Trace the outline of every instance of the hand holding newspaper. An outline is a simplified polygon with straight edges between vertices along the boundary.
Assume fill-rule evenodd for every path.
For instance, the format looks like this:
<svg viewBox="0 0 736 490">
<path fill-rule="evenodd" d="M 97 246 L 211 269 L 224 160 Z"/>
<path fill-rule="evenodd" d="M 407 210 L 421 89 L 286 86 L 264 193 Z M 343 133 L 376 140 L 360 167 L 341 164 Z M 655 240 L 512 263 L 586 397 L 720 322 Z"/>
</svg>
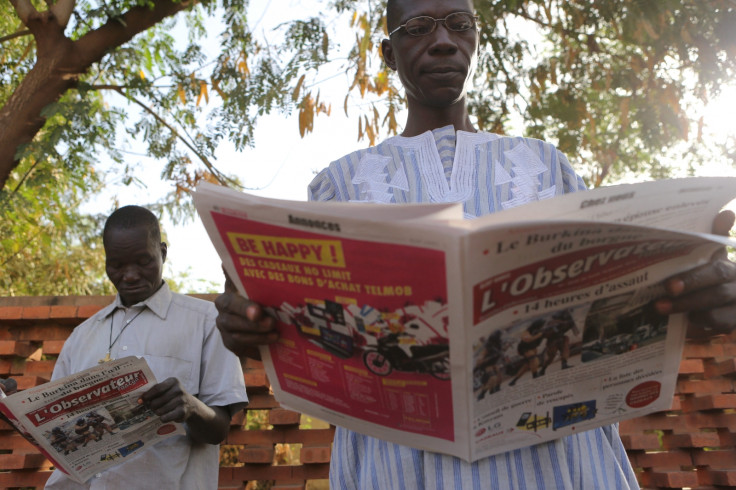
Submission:
<svg viewBox="0 0 736 490">
<path fill-rule="evenodd" d="M 185 432 L 181 423 L 161 423 L 161 419 L 137 400 L 157 382 L 145 359 L 131 356 L 101 364 L 90 369 L 0 399 L 0 410 L 23 436 L 38 448 L 53 464 L 79 483 L 83 483 L 98 472 L 120 463 L 162 439 Z"/>
<path fill-rule="evenodd" d="M 685 335 L 685 319 L 682 315 L 660 316 L 650 302 L 662 295 L 666 278 L 707 262 L 729 239 L 708 234 L 715 213 L 736 196 L 736 178 L 693 178 L 609 187 L 563 196 L 465 221 L 461 204 L 401 205 L 297 202 L 265 199 L 206 184 L 199 186 L 194 198 L 197 209 L 226 270 L 242 294 L 265 306 L 277 320 L 280 338 L 276 344 L 262 348 L 263 363 L 280 404 L 347 428 L 401 444 L 454 455 L 470 461 L 670 407 Z"/>
</svg>

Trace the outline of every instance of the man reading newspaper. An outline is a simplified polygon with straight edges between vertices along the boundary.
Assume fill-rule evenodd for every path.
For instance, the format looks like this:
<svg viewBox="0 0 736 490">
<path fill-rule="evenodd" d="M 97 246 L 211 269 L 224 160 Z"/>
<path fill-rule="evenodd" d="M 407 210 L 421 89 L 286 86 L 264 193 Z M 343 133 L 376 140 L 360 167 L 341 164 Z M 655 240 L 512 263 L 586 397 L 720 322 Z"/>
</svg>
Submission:
<svg viewBox="0 0 736 490">
<path fill-rule="evenodd" d="M 477 131 L 469 118 L 466 93 L 478 55 L 479 38 L 472 0 L 389 0 L 387 6 L 388 39 L 382 40 L 382 53 L 387 66 L 396 71 L 405 89 L 409 112 L 403 133 L 368 149 L 357 151 L 329 164 L 308 186 L 311 200 L 365 201 L 395 203 L 424 202 L 463 202 L 466 217 L 478 216 L 532 201 L 584 190 L 584 185 L 564 156 L 550 143 L 527 138 L 513 138 Z M 468 463 L 456 457 L 409 448 L 338 427 L 335 434 L 330 471 L 331 489 L 366 489 L 415 488 L 444 489 L 509 488 L 622 489 L 639 488 L 616 427 L 607 426 Z M 707 335 L 732 329 L 736 315 L 736 268 L 723 254 L 705 266 L 667 281 L 669 295 L 654 304 L 661 314 L 689 311 L 696 332 Z M 278 340 L 273 321 L 260 306 L 238 295 L 229 280 L 225 292 L 217 299 L 218 325 L 227 347 L 240 355 L 258 357 L 257 347 Z M 733 223 L 732 213 L 722 213 L 715 221 L 713 232 L 726 235 Z M 394 175 L 400 168 L 406 176 L 401 185 L 388 185 L 387 175 Z M 514 189 L 494 173 L 497 167 L 514 176 Z M 471 151 L 480 142 L 492 148 L 485 153 Z"/>
<path fill-rule="evenodd" d="M 84 485 L 77 484 L 58 469 L 51 475 L 46 487 L 55 489 L 100 488 L 215 489 L 218 481 L 219 444 L 227 434 L 231 416 L 248 402 L 239 359 L 225 348 L 215 325 L 215 309 L 211 303 L 171 292 L 161 277 L 168 247 L 161 239 L 158 219 L 148 210 L 138 206 L 125 206 L 112 213 L 106 222 L 103 234 L 107 275 L 118 291 L 115 301 L 76 328 L 65 343 L 54 369 L 53 380 L 76 373 L 106 361 L 133 355 L 144 357 L 159 382 L 142 396 L 139 402 L 160 416 L 163 422 L 184 422 L 188 434 L 168 438 L 92 478 Z M 58 434 L 55 439 L 67 450 L 74 450 L 73 444 L 85 445 L 115 432 L 114 427 L 101 414 L 91 413 L 77 421 L 75 429 L 81 438 L 70 442 Z"/>
</svg>

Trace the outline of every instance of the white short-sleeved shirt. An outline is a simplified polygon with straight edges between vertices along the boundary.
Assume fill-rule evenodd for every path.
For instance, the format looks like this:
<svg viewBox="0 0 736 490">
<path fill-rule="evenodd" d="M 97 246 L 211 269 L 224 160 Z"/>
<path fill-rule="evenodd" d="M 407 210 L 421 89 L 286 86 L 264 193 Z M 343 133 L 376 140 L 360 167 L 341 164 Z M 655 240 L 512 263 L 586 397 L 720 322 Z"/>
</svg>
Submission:
<svg viewBox="0 0 736 490">
<path fill-rule="evenodd" d="M 586 190 L 564 155 L 551 144 L 536 139 L 457 131 L 449 125 L 411 138 L 395 136 L 374 147 L 352 153 L 332 163 L 315 177 L 309 187 L 309 200 L 361 201 L 391 203 L 430 202 L 463 202 L 466 217 L 470 218 L 566 193 Z M 335 434 L 330 469 L 330 488 L 351 490 L 430 489 L 522 490 L 531 489 L 639 489 L 638 484 L 618 433 L 618 427 L 613 425 L 482 459 L 471 464 L 452 456 L 409 448 L 338 427 Z"/>
<path fill-rule="evenodd" d="M 209 406 L 227 407 L 231 414 L 245 406 L 247 399 L 240 360 L 225 347 L 215 324 L 217 312 L 213 303 L 171 292 L 168 285 L 164 284 L 157 292 L 145 301 L 126 309 L 119 298 L 74 329 L 64 346 L 55 366 L 52 378 L 57 379 L 97 365 L 109 349 L 111 327 L 113 340 L 119 335 L 111 350 L 111 357 L 115 359 L 133 355 L 144 356 L 159 383 L 170 377 L 178 378 L 186 390 Z M 134 456 L 130 460 L 101 473 L 83 485 L 76 484 L 57 469 L 51 476 L 46 487 L 52 489 L 102 489 L 121 488 L 152 489 L 217 489 L 219 466 L 219 445 L 195 443 L 186 435 L 169 438 Z M 125 320 L 132 320 L 124 329 Z"/>
</svg>

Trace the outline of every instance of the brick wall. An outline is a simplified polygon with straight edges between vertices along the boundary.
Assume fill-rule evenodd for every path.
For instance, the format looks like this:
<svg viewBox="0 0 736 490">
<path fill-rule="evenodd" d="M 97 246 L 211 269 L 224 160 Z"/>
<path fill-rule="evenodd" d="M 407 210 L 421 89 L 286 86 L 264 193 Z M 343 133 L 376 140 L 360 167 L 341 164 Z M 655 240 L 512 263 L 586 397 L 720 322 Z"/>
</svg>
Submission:
<svg viewBox="0 0 736 490">
<path fill-rule="evenodd" d="M 623 422 L 620 427 L 623 440 L 643 488 L 681 488 L 708 489 L 736 487 L 736 336 L 720 337 L 710 342 L 688 344 L 681 366 L 676 396 L 671 410 Z M 223 445 L 219 485 L 221 489 L 237 488 L 312 489 L 327 488 L 326 484 L 333 428 L 319 421 L 309 420 L 297 413 L 280 408 L 269 391 L 268 384 L 260 363 L 248 361 L 243 366 L 251 402 L 247 410 L 234 417 L 228 437 Z M 110 297 L 31 297 L 25 298 L 0 298 L 0 377 L 16 377 L 21 390 L 49 380 L 56 357 L 72 328 L 110 302 Z M 50 474 L 49 462 L 4 422 L 0 422 L 0 488 L 41 488 Z"/>
</svg>

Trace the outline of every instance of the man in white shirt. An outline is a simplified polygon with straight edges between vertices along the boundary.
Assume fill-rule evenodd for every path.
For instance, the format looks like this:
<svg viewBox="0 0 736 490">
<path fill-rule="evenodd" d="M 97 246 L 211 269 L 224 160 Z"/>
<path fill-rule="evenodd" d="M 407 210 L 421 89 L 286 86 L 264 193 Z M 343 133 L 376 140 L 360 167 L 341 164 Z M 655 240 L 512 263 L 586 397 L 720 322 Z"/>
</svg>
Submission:
<svg viewBox="0 0 736 490">
<path fill-rule="evenodd" d="M 136 206 L 127 206 L 114 211 L 107 220 L 103 234 L 107 275 L 118 291 L 115 301 L 77 327 L 66 341 L 57 361 L 52 378 L 57 379 L 91 367 L 107 360 L 133 355 L 145 357 L 159 383 L 142 396 L 141 402 L 166 421 L 183 422 L 186 428 L 186 435 L 171 437 L 126 458 L 125 462 L 99 474 L 80 486 L 58 470 L 50 476 L 46 489 L 112 488 L 189 489 L 217 489 L 219 466 L 219 443 L 226 437 L 232 415 L 248 403 L 239 358 L 226 349 L 215 326 L 216 311 L 212 303 L 171 292 L 161 276 L 168 246 L 161 239 L 158 220 L 149 210 Z"/>
<path fill-rule="evenodd" d="M 338 159 L 317 175 L 308 188 L 312 200 L 378 201 L 391 203 L 414 202 L 462 202 L 468 217 L 481 215 L 522 203 L 518 194 L 524 194 L 535 200 L 585 189 L 564 156 L 550 144 L 526 138 L 514 138 L 478 132 L 469 118 L 466 91 L 477 61 L 479 38 L 471 0 L 389 0 L 387 6 L 388 39 L 382 41 L 383 58 L 391 69 L 396 70 L 405 89 L 408 106 L 408 118 L 401 135 Z M 601 488 L 622 490 L 639 487 L 615 426 L 608 426 L 468 463 L 458 458 L 395 444 L 338 427 L 335 434 L 330 471 L 331 488 L 354 489 L 428 488 L 435 489 L 517 488 L 576 489 Z M 710 265 L 668 281 L 670 296 L 655 303 L 661 314 L 696 310 L 694 317 L 702 328 L 713 328 L 712 333 L 733 327 L 736 314 L 736 266 L 718 257 Z M 262 307 L 239 296 L 228 280 L 225 293 L 217 298 L 218 325 L 226 345 L 239 355 L 258 358 L 257 346 L 276 342 L 275 320 L 265 314 Z M 516 174 L 533 175 L 524 191 L 515 195 L 493 173 L 495 169 L 507 166 Z M 733 223 L 733 214 L 723 214 L 716 221 L 714 232 L 727 233 Z M 389 177 L 400 169 L 404 174 L 401 187 L 390 185 Z M 488 150 L 477 152 L 468 150 L 480 139 Z M 365 174 L 380 163 L 381 167 L 366 179 Z"/>
</svg>

